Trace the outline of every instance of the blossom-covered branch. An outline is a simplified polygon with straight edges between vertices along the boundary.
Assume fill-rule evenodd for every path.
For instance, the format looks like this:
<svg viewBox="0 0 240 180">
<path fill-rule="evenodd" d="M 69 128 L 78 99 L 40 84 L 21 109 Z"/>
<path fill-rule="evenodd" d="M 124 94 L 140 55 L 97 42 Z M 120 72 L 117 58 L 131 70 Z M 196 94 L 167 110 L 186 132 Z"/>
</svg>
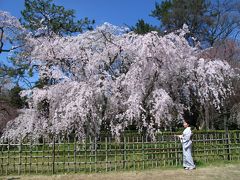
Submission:
<svg viewBox="0 0 240 180">
<path fill-rule="evenodd" d="M 206 103 L 213 104 L 218 110 L 222 105 L 223 101 L 232 92 L 231 79 L 235 74 L 227 62 L 217 59 L 207 59 L 199 58 L 200 50 L 189 45 L 184 36 L 189 31 L 186 27 L 161 37 L 154 31 L 145 35 L 138 35 L 132 32 L 127 33 L 125 28 L 117 27 L 106 23 L 92 31 L 89 31 L 79 35 L 62 37 L 55 35 L 50 37 L 29 38 L 27 44 L 33 48 L 26 59 L 39 65 L 39 74 L 40 78 L 54 79 L 54 83 L 48 83 L 43 89 L 36 88 L 22 92 L 22 96 L 28 96 L 29 109 L 24 110 L 22 114 L 7 126 L 2 138 L 8 138 L 15 140 L 25 137 L 36 138 L 58 134 L 65 135 L 75 131 L 78 135 L 79 139 L 83 139 L 89 135 L 97 137 L 102 127 L 104 127 L 117 137 L 130 125 L 135 125 L 139 131 L 145 131 L 153 140 L 159 128 L 170 128 L 173 123 L 181 122 L 183 110 L 188 108 L 193 100 L 198 102 L 202 107 Z"/>
</svg>

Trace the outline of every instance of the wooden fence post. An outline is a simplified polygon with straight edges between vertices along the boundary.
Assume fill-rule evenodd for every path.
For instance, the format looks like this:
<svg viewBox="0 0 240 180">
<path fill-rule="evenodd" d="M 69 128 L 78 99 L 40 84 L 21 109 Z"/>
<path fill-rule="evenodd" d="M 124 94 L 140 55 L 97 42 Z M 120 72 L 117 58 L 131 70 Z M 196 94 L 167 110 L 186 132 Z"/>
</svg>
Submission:
<svg viewBox="0 0 240 180">
<path fill-rule="evenodd" d="M 144 150 L 144 138 L 142 135 L 142 168 L 145 169 L 145 156 L 144 153 L 145 155 Z"/>
<path fill-rule="evenodd" d="M 3 175 L 3 165 L 4 161 L 3 160 L 4 156 L 3 152 L 4 148 L 4 142 L 1 142 L 0 140 L 1 148 L 1 175 Z"/>
<path fill-rule="evenodd" d="M 229 162 L 231 159 L 231 153 L 230 144 L 231 142 L 230 141 L 228 128 L 227 127 L 226 135 L 227 149 L 227 155 Z"/>
<path fill-rule="evenodd" d="M 175 162 L 176 164 L 174 165 L 178 166 L 178 146 L 176 136 L 174 136 L 174 144 L 175 158 Z"/>
<path fill-rule="evenodd" d="M 43 143 L 36 144 L 32 141 L 25 143 L 25 140 L 20 139 L 19 143 L 12 144 L 10 140 L 4 143 L 0 143 L 0 175 L 19 174 L 17 175 L 39 173 L 41 169 L 42 174 L 46 173 L 55 174 L 62 172 L 62 163 L 64 171 L 72 172 L 85 171 L 85 172 L 112 171 L 137 169 L 141 170 L 151 167 L 153 168 L 159 166 L 178 166 L 181 162 L 182 154 L 180 141 L 179 143 L 176 137 L 171 137 L 171 135 L 166 133 L 158 137 L 158 141 L 154 143 L 150 141 L 142 135 L 132 137 L 124 136 L 121 137 L 121 142 L 117 143 L 109 137 L 104 137 L 98 144 L 97 137 L 94 139 L 90 138 L 86 138 L 84 143 L 79 144 L 76 137 L 67 140 L 62 143 L 58 136 L 52 136 L 48 139 L 43 139 Z M 231 160 L 240 159 L 239 156 L 240 151 L 239 146 L 239 141 L 240 131 L 232 131 L 225 128 L 225 131 L 207 132 L 195 132 L 192 154 L 195 160 L 199 160 L 207 162 L 221 159 L 222 160 Z"/>
<path fill-rule="evenodd" d="M 229 135 L 228 127 L 225 127 L 225 139 L 226 145 L 225 143 L 227 154 L 227 160 L 231 160 L 230 157 L 230 148 Z"/>
<path fill-rule="evenodd" d="M 55 139 L 53 135 L 53 142 L 52 146 L 53 144 L 52 151 L 52 174 L 55 174 Z"/>
<path fill-rule="evenodd" d="M 105 138 L 105 154 L 106 152 L 105 157 L 105 164 L 106 162 L 105 166 L 105 170 L 107 173 L 108 169 L 108 141 L 106 136 Z"/>
<path fill-rule="evenodd" d="M 126 137 L 124 135 L 124 169 L 125 171 L 127 167 L 127 163 L 126 152 Z"/>
<path fill-rule="evenodd" d="M 7 162 L 6 175 L 8 175 L 8 170 L 10 163 L 10 159 L 9 161 L 10 155 L 9 156 L 10 150 L 10 141 L 8 138 L 8 144 L 7 148 L 8 146 L 7 151 L 8 149 L 7 158 Z"/>
<path fill-rule="evenodd" d="M 74 136 L 74 173 L 76 173 L 76 133 Z"/>
<path fill-rule="evenodd" d="M 97 138 L 95 135 L 94 142 L 94 158 L 95 170 L 95 174 L 97 171 L 97 146 L 98 146 L 97 142 Z"/>
<path fill-rule="evenodd" d="M 18 169 L 18 175 L 22 174 L 21 173 L 21 150 L 22 152 L 21 148 L 22 142 L 20 138 L 19 147 L 19 162 L 18 166 L 19 164 Z"/>
</svg>

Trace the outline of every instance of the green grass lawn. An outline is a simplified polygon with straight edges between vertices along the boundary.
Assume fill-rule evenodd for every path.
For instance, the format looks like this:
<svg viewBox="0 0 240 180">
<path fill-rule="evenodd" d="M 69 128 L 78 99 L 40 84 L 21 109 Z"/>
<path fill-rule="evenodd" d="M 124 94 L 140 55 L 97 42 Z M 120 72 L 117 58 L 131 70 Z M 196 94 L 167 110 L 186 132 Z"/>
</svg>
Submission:
<svg viewBox="0 0 240 180">
<path fill-rule="evenodd" d="M 7 180 L 13 179 L 36 180 L 69 180 L 67 179 L 76 180 L 133 180 L 159 180 L 163 179 L 168 180 L 200 180 L 239 180 L 240 174 L 240 162 L 233 162 L 229 163 L 225 162 L 215 162 L 210 164 L 203 164 L 199 166 L 196 170 L 187 171 L 179 167 L 163 168 L 160 167 L 155 169 L 150 170 L 138 171 L 116 172 L 102 173 L 80 174 L 67 174 L 57 175 L 41 176 L 43 175 L 35 176 L 8 176 L 0 177 L 0 179 Z"/>
</svg>

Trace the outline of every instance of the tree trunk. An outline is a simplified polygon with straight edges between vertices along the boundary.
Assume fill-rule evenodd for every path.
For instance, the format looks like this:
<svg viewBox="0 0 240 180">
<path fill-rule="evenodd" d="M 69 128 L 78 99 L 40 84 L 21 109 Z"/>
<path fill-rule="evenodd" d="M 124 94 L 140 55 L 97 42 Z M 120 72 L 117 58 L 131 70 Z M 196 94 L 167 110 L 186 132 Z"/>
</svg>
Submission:
<svg viewBox="0 0 240 180">
<path fill-rule="evenodd" d="M 209 104 L 206 104 L 205 107 L 205 129 L 208 130 L 209 130 Z"/>
</svg>

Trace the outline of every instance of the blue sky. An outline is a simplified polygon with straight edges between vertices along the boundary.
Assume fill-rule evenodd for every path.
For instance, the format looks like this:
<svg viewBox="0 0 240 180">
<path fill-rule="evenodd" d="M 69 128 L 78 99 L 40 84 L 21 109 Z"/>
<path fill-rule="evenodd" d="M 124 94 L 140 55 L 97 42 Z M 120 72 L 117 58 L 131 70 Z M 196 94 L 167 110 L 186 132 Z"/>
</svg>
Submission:
<svg viewBox="0 0 240 180">
<path fill-rule="evenodd" d="M 90 19 L 96 19 L 96 26 L 105 23 L 103 22 L 108 22 L 115 25 L 125 25 L 123 24 L 131 25 L 135 25 L 138 19 L 143 19 L 148 22 L 154 25 L 158 25 L 159 23 L 158 21 L 149 15 L 155 6 L 155 1 L 160 2 L 160 0 L 54 0 L 55 5 L 61 5 L 68 9 L 74 9 L 78 18 L 87 17 Z M 8 11 L 14 16 L 19 17 L 21 16 L 20 11 L 24 9 L 24 0 L 0 0 L 0 10 Z"/>
<path fill-rule="evenodd" d="M 123 25 L 127 25 L 131 26 L 135 25 L 138 19 L 143 19 L 150 24 L 158 26 L 159 22 L 155 18 L 148 16 L 155 7 L 155 1 L 160 2 L 160 0 L 54 0 L 54 4 L 63 6 L 67 9 L 74 9 L 76 14 L 77 19 L 84 18 L 82 17 L 87 17 L 91 20 L 96 20 L 95 26 L 99 26 L 105 22 L 108 22 L 114 25 L 122 26 Z M 24 8 L 24 0 L 0 0 L 0 10 L 7 11 L 12 15 L 18 18 L 22 17 L 21 16 L 21 12 Z M 5 61 L 7 58 L 7 53 L 0 54 L 0 61 Z M 35 75 L 30 81 L 34 81 L 37 79 Z"/>
</svg>

